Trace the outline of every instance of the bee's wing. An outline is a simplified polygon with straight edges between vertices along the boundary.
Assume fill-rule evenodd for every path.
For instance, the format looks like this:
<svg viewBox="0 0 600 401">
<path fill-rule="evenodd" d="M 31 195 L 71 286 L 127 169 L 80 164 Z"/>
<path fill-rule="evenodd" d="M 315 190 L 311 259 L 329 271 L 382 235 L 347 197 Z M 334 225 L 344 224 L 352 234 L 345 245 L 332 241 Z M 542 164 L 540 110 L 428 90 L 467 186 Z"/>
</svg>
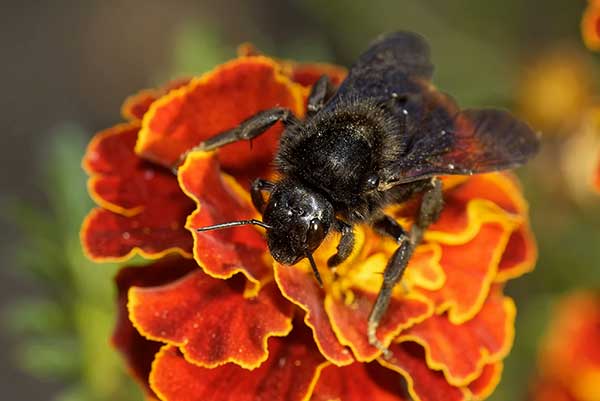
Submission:
<svg viewBox="0 0 600 401">
<path fill-rule="evenodd" d="M 437 124 L 421 123 L 421 131 L 416 127 L 403 156 L 396 162 L 386 168 L 384 174 L 387 185 L 391 186 L 437 175 L 454 174 L 474 174 L 513 168 L 523 164 L 536 153 L 539 147 L 538 135 L 525 123 L 517 119 L 507 111 L 492 109 L 468 109 L 456 113 L 449 124 L 445 128 Z"/>
<path fill-rule="evenodd" d="M 469 174 L 508 169 L 522 164 L 536 152 L 539 146 L 538 137 L 528 126 L 505 111 L 489 109 L 461 111 L 451 97 L 436 90 L 430 82 L 433 70 L 429 57 L 429 47 L 425 39 L 415 33 L 399 32 L 382 36 L 375 41 L 350 69 L 348 76 L 325 108 L 333 109 L 349 101 L 369 98 L 379 102 L 403 120 L 403 113 L 407 113 L 405 130 L 401 133 L 402 155 L 384 168 L 384 185 L 391 186 L 437 175 L 452 174 Z"/>
<path fill-rule="evenodd" d="M 398 32 L 380 36 L 375 40 L 350 69 L 349 74 L 331 100 L 332 105 L 340 100 L 366 98 L 365 97 L 383 100 L 389 99 L 393 94 L 402 95 L 420 92 L 422 87 L 417 81 L 429 81 L 433 73 L 433 66 L 430 60 L 430 52 L 428 44 L 422 36 L 410 32 Z"/>
</svg>

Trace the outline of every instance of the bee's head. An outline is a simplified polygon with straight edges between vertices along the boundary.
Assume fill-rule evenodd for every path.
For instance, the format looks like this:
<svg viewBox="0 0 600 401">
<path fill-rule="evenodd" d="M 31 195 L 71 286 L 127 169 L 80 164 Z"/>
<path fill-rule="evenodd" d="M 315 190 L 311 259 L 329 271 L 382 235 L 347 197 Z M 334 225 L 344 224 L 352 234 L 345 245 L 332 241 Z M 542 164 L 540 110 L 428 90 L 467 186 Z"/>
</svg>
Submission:
<svg viewBox="0 0 600 401">
<path fill-rule="evenodd" d="M 305 257 L 309 257 L 318 247 L 326 236 L 335 219 L 333 205 L 322 195 L 298 184 L 284 181 L 278 184 L 271 194 L 263 214 L 263 222 L 270 227 L 267 230 L 267 241 L 270 252 L 274 259 L 280 263 L 290 265 L 294 264 Z"/>
</svg>

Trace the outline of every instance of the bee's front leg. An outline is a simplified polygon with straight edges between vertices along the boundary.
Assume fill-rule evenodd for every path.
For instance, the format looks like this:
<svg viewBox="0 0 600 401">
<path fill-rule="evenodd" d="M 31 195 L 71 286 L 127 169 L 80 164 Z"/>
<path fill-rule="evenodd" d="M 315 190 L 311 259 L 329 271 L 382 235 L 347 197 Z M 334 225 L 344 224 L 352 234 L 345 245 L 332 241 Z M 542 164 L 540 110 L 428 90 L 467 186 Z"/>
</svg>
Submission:
<svg viewBox="0 0 600 401">
<path fill-rule="evenodd" d="M 337 247 L 337 253 L 329 258 L 327 263 L 329 268 L 333 268 L 341 263 L 349 257 L 354 247 L 354 234 L 351 226 L 348 224 L 340 220 L 336 220 L 334 228 L 341 233 L 341 238 L 339 243 Z"/>
<path fill-rule="evenodd" d="M 275 124 L 280 121 L 286 125 L 297 123 L 298 120 L 289 109 L 278 107 L 262 111 L 245 120 L 236 127 L 218 134 L 202 142 L 193 148 L 181 155 L 177 163 L 171 168 L 176 175 L 178 167 L 185 161 L 186 156 L 190 153 L 197 150 L 210 151 L 241 140 L 251 140 L 257 137 L 266 131 Z"/>
<path fill-rule="evenodd" d="M 333 86 L 328 76 L 323 74 L 319 79 L 313 86 L 309 95 L 307 103 L 307 116 L 311 116 L 319 112 L 323 107 L 327 101 L 333 94 Z"/>
</svg>

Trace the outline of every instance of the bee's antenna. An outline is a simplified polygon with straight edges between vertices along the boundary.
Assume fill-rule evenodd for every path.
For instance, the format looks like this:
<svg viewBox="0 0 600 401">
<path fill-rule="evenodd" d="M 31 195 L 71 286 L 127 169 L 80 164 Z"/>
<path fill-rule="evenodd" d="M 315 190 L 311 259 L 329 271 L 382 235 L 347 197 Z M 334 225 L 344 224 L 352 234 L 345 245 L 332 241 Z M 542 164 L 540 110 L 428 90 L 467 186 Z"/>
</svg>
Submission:
<svg viewBox="0 0 600 401">
<path fill-rule="evenodd" d="M 318 283 L 321 288 L 323 287 L 323 283 L 315 262 L 311 253 L 307 251 L 306 256 L 309 261 L 314 274 L 316 279 Z"/>
<path fill-rule="evenodd" d="M 196 231 L 199 232 L 222 229 L 239 226 L 246 225 L 256 225 L 266 229 L 271 229 L 271 226 L 259 220 L 253 219 L 248 220 L 243 220 L 224 223 L 203 227 L 197 228 Z"/>
</svg>

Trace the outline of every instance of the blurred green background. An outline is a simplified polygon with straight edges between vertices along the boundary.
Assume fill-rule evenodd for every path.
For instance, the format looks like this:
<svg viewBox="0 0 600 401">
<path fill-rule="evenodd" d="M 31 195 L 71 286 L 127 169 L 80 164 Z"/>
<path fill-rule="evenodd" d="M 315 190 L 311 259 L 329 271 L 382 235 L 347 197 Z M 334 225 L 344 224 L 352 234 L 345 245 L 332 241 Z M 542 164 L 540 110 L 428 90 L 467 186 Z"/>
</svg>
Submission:
<svg viewBox="0 0 600 401">
<path fill-rule="evenodd" d="M 531 206 L 532 223 L 539 242 L 540 255 L 536 272 L 509 283 L 508 292 L 516 298 L 519 311 L 516 342 L 493 400 L 524 400 L 529 379 L 535 371 L 537 345 L 559 296 L 579 287 L 600 287 L 600 196 L 591 192 L 589 182 L 593 161 L 600 153 L 600 119 L 596 118 L 599 57 L 583 47 L 578 26 L 586 1 L 489 0 L 427 1 L 372 0 L 368 2 L 331 1 L 161 1 L 155 0 L 89 1 L 56 0 L 51 2 L 3 2 L 0 15 L 2 59 L 0 65 L 1 95 L 0 178 L 1 262 L 0 303 L 3 313 L 0 335 L 0 385 L 7 400 L 141 400 L 141 394 L 130 382 L 116 353 L 106 352 L 114 314 L 112 277 L 118 266 L 92 264 L 81 255 L 78 236 L 80 222 L 91 206 L 80 164 L 85 145 L 94 132 L 120 122 L 119 107 L 125 96 L 182 75 L 197 75 L 234 56 L 238 43 L 250 41 L 267 54 L 307 61 L 328 61 L 348 65 L 377 34 L 398 29 L 413 30 L 429 38 L 436 67 L 435 85 L 454 95 L 464 107 L 498 106 L 511 108 L 544 132 L 544 147 L 537 160 L 519 172 Z"/>
</svg>

